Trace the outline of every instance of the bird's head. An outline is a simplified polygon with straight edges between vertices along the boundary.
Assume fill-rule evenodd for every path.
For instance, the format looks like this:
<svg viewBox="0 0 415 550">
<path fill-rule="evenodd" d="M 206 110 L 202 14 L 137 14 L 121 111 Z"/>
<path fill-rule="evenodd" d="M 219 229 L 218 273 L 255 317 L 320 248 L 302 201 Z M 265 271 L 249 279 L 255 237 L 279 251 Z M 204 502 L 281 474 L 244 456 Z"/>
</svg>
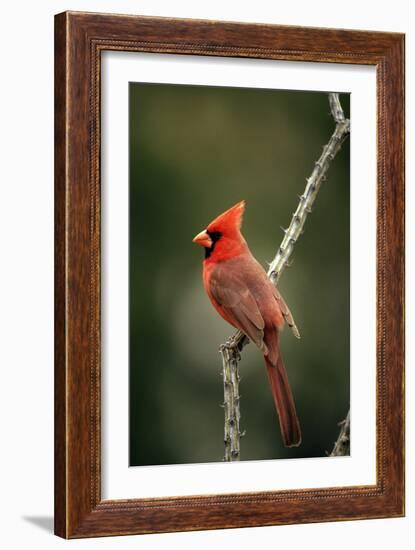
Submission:
<svg viewBox="0 0 415 550">
<path fill-rule="evenodd" d="M 215 260 L 221 260 L 236 254 L 239 249 L 245 242 L 240 232 L 246 202 L 242 200 L 220 215 L 211 222 L 204 230 L 194 237 L 193 242 L 205 248 L 205 258 L 210 258 L 214 252 Z"/>
</svg>

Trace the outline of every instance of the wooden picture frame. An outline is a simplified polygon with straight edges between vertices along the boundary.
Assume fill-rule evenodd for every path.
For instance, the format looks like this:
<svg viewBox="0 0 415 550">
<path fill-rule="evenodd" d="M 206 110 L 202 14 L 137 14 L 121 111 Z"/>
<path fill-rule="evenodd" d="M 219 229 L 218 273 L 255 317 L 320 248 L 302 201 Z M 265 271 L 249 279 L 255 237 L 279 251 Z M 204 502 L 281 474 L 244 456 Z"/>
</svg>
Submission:
<svg viewBox="0 0 415 550">
<path fill-rule="evenodd" d="M 404 516 L 404 34 L 157 18 L 119 15 L 65 12 L 55 17 L 55 534 L 65 538 L 117 535 L 389 517 Z M 377 480 L 375 485 L 205 496 L 109 500 L 101 500 L 100 413 L 101 409 L 100 356 L 100 62 L 103 50 L 113 50 L 371 65 L 376 66 L 377 82 L 377 387 L 376 449 Z"/>
</svg>

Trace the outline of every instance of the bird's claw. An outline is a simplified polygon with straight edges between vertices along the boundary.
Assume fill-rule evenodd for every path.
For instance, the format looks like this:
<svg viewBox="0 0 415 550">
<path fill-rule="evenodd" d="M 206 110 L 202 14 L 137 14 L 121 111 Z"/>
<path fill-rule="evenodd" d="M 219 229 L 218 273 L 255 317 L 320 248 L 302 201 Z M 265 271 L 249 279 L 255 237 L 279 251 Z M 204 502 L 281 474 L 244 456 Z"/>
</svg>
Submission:
<svg viewBox="0 0 415 550">
<path fill-rule="evenodd" d="M 233 348 L 237 347 L 237 342 L 235 336 L 232 336 L 228 338 L 225 344 L 228 348 Z"/>
<path fill-rule="evenodd" d="M 237 361 L 240 361 L 241 357 L 239 346 L 239 333 L 235 335 L 228 338 L 225 343 L 220 346 L 220 351 L 222 352 L 226 350 L 226 351 L 230 352 Z"/>
</svg>

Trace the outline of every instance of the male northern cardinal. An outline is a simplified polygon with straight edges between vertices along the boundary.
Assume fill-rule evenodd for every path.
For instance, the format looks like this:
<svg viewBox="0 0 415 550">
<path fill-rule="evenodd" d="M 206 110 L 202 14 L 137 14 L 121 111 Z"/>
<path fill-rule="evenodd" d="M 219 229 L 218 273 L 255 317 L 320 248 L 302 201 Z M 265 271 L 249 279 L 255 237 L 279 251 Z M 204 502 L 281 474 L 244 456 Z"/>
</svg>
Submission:
<svg viewBox="0 0 415 550">
<path fill-rule="evenodd" d="M 263 352 L 272 393 L 278 415 L 284 445 L 288 447 L 298 446 L 301 442 L 301 432 L 293 397 L 279 347 L 278 335 L 285 322 L 291 327 L 295 335 L 300 336 L 291 314 L 284 300 L 269 279 L 263 268 L 252 255 L 245 240 L 240 231 L 246 201 L 241 201 L 212 221 L 193 241 L 205 248 L 205 258 L 203 264 L 203 281 L 205 289 L 214 307 L 225 320 L 245 334 Z"/>
</svg>

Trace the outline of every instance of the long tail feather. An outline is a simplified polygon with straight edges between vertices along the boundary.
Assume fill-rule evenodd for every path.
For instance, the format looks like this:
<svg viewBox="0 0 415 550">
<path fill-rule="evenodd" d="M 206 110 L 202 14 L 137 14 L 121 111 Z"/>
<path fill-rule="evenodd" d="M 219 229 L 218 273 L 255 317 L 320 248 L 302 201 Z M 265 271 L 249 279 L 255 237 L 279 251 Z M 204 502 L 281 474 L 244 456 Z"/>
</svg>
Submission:
<svg viewBox="0 0 415 550">
<path fill-rule="evenodd" d="M 284 364 L 278 348 L 278 343 L 275 339 L 274 351 L 264 356 L 267 369 L 268 376 L 275 405 L 278 415 L 283 442 L 286 447 L 295 447 L 301 445 L 301 431 L 293 396 Z"/>
</svg>

